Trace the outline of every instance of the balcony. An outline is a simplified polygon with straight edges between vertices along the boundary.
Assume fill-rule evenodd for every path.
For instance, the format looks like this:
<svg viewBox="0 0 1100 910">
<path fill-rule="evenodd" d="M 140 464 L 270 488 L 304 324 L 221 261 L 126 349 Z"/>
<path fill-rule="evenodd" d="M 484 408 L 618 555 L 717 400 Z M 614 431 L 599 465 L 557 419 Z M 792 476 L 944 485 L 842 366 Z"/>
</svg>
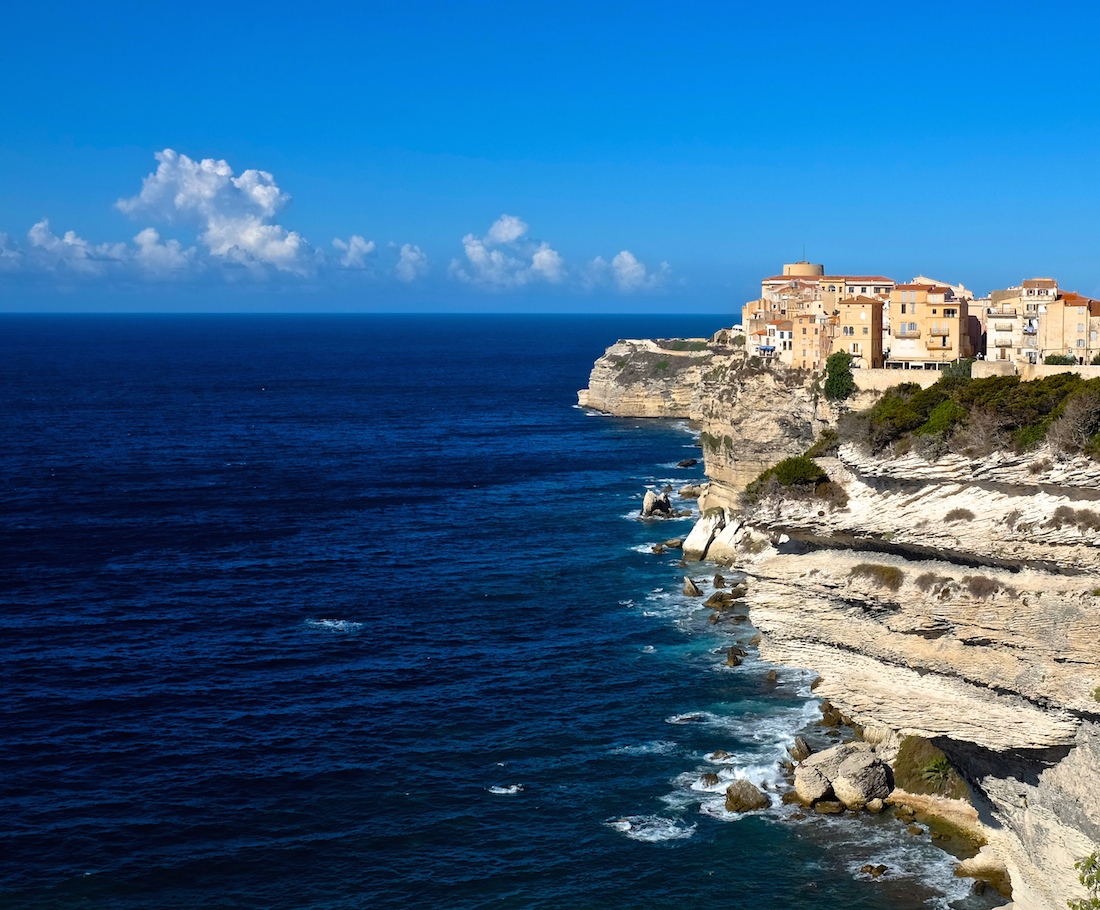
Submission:
<svg viewBox="0 0 1100 910">
<path fill-rule="evenodd" d="M 920 328 L 910 328 L 900 327 L 897 329 L 891 331 L 894 338 L 916 338 L 920 337 Z"/>
<path fill-rule="evenodd" d="M 1023 329 L 1023 335 L 1037 335 L 1037 327 L 1033 326 L 1025 326 Z"/>
<path fill-rule="evenodd" d="M 953 344 L 950 338 L 946 337 L 929 337 L 926 342 L 926 348 L 930 351 L 945 351 L 953 349 Z"/>
<path fill-rule="evenodd" d="M 993 325 L 994 331 L 1005 332 L 1012 332 L 1015 324 L 1007 322 L 998 322 Z"/>
<path fill-rule="evenodd" d="M 1011 338 L 996 338 L 993 343 L 996 348 L 1010 348 L 1013 346 L 1013 342 Z"/>
</svg>

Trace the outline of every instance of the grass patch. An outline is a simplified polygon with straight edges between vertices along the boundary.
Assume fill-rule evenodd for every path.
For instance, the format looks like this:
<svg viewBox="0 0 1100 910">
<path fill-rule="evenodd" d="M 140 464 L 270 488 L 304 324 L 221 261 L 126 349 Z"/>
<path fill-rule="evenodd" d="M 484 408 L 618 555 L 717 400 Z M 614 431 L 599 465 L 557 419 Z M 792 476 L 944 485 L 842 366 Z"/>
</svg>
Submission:
<svg viewBox="0 0 1100 910">
<path fill-rule="evenodd" d="M 663 349 L 680 352 L 695 352 L 707 350 L 708 345 L 707 341 L 703 340 L 671 339 L 658 339 L 656 344 Z"/>
<path fill-rule="evenodd" d="M 867 578 L 880 586 L 893 591 L 899 590 L 904 581 L 905 575 L 903 571 L 896 567 L 882 564 L 862 563 L 853 567 L 849 572 L 850 576 Z"/>
<path fill-rule="evenodd" d="M 973 521 L 975 517 L 973 512 L 964 508 L 957 508 L 949 511 L 945 516 L 945 522 Z"/>
<path fill-rule="evenodd" d="M 836 430 L 829 428 L 823 431 L 820 436 L 804 454 L 807 458 L 816 458 L 834 454 L 838 449 L 840 440 L 839 435 Z"/>
<path fill-rule="evenodd" d="M 957 799 L 966 799 L 970 795 L 967 786 L 941 750 L 922 737 L 910 736 L 902 741 L 894 767 L 895 784 L 912 793 L 947 797 Z"/>
<path fill-rule="evenodd" d="M 1001 588 L 1000 583 L 990 577 L 981 575 L 969 575 L 963 577 L 962 582 L 972 597 L 979 599 L 985 599 L 997 593 Z"/>
<path fill-rule="evenodd" d="M 659 360 L 654 366 L 655 371 L 666 371 L 669 366 L 669 360 Z"/>
</svg>

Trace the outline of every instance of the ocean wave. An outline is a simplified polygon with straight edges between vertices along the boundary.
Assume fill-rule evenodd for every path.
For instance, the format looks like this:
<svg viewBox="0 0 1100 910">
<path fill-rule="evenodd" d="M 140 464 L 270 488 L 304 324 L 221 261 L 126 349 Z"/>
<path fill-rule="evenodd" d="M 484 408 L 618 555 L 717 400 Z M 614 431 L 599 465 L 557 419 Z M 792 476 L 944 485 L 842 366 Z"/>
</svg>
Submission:
<svg viewBox="0 0 1100 910">
<path fill-rule="evenodd" d="M 655 653 L 656 649 L 653 645 L 645 645 L 640 649 L 642 653 L 649 654 Z"/>
<path fill-rule="evenodd" d="M 304 625 L 311 630 L 318 631 L 349 634 L 353 634 L 358 632 L 364 627 L 364 623 L 341 619 L 306 619 Z"/>
<path fill-rule="evenodd" d="M 518 783 L 507 786 L 491 786 L 487 788 L 488 792 L 495 795 L 513 795 L 523 791 L 523 785 Z"/>
<path fill-rule="evenodd" d="M 617 818 L 608 819 L 605 824 L 633 839 L 652 843 L 690 838 L 696 830 L 696 824 L 686 825 L 679 821 L 659 816 L 626 816 Z"/>
</svg>

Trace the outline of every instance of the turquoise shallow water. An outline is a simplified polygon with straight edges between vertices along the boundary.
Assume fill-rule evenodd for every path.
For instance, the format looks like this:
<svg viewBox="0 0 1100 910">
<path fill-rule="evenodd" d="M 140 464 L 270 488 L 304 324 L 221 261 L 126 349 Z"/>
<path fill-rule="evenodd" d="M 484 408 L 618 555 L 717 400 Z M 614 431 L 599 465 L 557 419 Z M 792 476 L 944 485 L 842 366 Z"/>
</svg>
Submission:
<svg viewBox="0 0 1100 910">
<path fill-rule="evenodd" d="M 701 469 L 675 466 L 699 452 L 685 423 L 595 417 L 573 406 L 592 362 L 615 337 L 708 334 L 722 325 L 716 318 L 370 317 L 4 317 L 0 322 L 4 491 L 0 516 L 0 646 L 5 672 L 0 739 L 0 902 L 8 908 L 266 907 L 274 908 L 489 907 L 910 908 L 941 905 L 966 893 L 945 856 L 889 819 L 796 819 L 785 806 L 743 818 L 725 814 L 720 789 L 698 789 L 704 769 L 772 784 L 786 744 L 817 715 L 807 672 L 779 667 L 776 687 L 754 653 L 737 670 L 724 667 L 722 649 L 753 634 L 748 624 L 717 627 L 679 591 L 683 570 L 648 546 L 689 531 L 690 519 L 652 525 L 635 519 L 645 488 L 700 480 Z M 892 872 L 876 883 L 857 872 L 865 862 L 886 862 Z"/>
</svg>

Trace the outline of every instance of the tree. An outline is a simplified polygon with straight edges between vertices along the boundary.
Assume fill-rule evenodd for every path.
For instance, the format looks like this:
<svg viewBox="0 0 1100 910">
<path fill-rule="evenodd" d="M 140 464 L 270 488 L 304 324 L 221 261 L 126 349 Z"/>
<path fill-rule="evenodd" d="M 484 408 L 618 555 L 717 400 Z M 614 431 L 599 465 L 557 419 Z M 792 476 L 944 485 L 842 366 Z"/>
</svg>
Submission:
<svg viewBox="0 0 1100 910">
<path fill-rule="evenodd" d="M 1072 356 L 1060 354 L 1052 354 L 1046 356 L 1043 362 L 1047 365 L 1077 365 L 1077 360 Z"/>
<path fill-rule="evenodd" d="M 1097 910 L 1100 906 L 1100 853 L 1095 852 L 1074 864 L 1078 871 L 1081 883 L 1089 892 L 1088 898 L 1071 900 L 1067 902 L 1070 910 Z"/>
<path fill-rule="evenodd" d="M 846 400 L 854 392 L 856 387 L 851 367 L 852 356 L 846 352 L 840 351 L 829 356 L 825 366 L 826 377 L 824 385 L 824 392 L 827 399 L 838 401 Z"/>
<path fill-rule="evenodd" d="M 1096 353 L 1090 362 L 1090 365 L 1100 365 L 1100 353 Z"/>
</svg>

